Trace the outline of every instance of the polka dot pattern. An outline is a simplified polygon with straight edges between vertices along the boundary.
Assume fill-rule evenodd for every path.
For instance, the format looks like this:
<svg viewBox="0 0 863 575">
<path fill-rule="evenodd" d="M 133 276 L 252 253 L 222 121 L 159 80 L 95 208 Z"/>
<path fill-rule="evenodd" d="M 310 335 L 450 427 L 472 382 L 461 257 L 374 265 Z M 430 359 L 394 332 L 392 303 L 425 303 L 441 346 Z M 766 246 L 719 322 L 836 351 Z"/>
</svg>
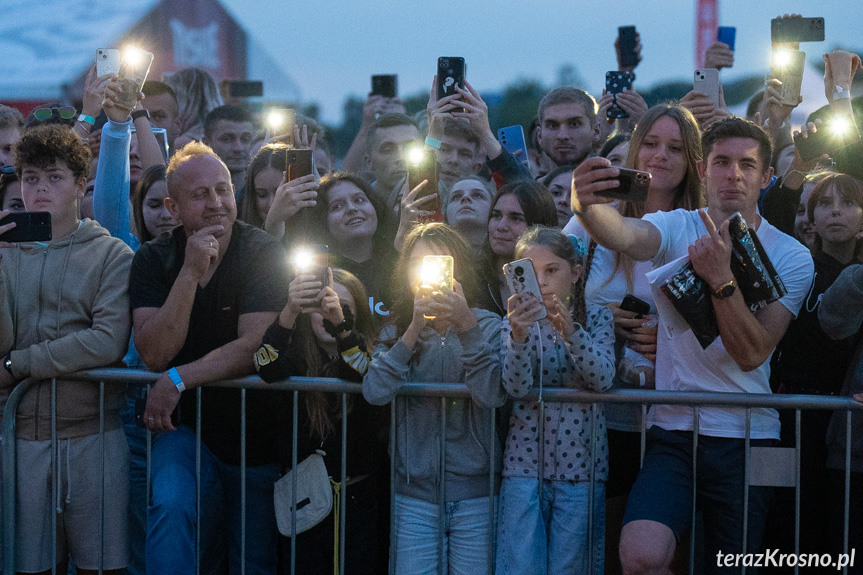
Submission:
<svg viewBox="0 0 863 575">
<path fill-rule="evenodd" d="M 604 416 L 601 405 L 596 408 L 595 444 L 591 437 L 593 415 L 589 404 L 545 401 L 544 421 L 539 422 L 539 404 L 534 401 L 517 401 L 542 382 L 542 388 L 565 387 L 603 392 L 611 386 L 614 375 L 614 343 L 613 320 L 610 310 L 603 306 L 589 306 L 585 328 L 577 324 L 574 335 L 567 341 L 545 320 L 540 321 L 538 334 L 535 326 L 530 328 L 528 341 L 522 345 L 512 340 L 509 322 L 505 318 L 502 330 L 502 383 L 507 392 L 515 398 L 504 455 L 504 476 L 536 477 L 539 452 L 538 422 L 543 424 L 544 438 L 543 477 L 550 480 L 590 481 L 591 456 L 594 461 L 596 478 L 599 482 L 607 479 L 608 451 Z M 542 349 L 542 370 L 537 352 Z"/>
</svg>

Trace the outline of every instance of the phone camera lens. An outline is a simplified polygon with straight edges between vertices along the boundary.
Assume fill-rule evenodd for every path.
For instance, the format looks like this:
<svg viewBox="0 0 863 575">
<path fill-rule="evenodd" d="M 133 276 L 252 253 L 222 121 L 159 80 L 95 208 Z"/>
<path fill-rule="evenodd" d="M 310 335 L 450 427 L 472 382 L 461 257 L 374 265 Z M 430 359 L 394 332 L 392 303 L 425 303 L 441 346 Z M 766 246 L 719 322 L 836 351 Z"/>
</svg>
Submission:
<svg viewBox="0 0 863 575">
<path fill-rule="evenodd" d="M 441 66 L 447 68 L 449 67 L 449 60 L 447 59 L 442 59 L 441 62 Z"/>
<path fill-rule="evenodd" d="M 514 271 L 516 276 L 523 276 L 524 272 L 524 269 L 520 266 L 519 266 L 514 269 Z"/>
</svg>

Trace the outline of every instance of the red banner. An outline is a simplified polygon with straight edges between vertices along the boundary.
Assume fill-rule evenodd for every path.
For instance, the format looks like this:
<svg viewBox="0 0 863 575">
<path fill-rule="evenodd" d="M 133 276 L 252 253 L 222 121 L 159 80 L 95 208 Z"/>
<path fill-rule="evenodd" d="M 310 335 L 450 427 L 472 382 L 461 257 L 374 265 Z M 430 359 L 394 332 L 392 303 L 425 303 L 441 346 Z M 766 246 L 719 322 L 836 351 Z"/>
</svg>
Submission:
<svg viewBox="0 0 863 575">
<path fill-rule="evenodd" d="M 705 55 L 708 48 L 716 41 L 718 22 L 718 0 L 697 0 L 696 5 L 696 27 L 695 34 L 696 38 L 695 55 L 696 68 L 702 68 L 704 64 Z"/>
</svg>

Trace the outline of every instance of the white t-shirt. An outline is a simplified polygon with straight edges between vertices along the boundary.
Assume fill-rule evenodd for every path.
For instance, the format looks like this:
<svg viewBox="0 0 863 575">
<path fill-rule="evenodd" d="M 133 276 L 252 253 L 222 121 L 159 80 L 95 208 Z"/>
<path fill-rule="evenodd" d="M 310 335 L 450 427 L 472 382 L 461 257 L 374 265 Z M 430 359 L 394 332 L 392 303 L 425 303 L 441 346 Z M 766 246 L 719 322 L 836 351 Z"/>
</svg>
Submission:
<svg viewBox="0 0 863 575">
<path fill-rule="evenodd" d="M 622 268 L 615 270 L 615 252 L 601 246 L 596 246 L 590 271 L 585 288 L 586 301 L 588 305 L 606 305 L 610 303 L 620 303 L 625 295 L 630 293 L 650 304 L 652 314 L 656 314 L 653 295 L 645 274 L 652 269 L 651 262 L 634 262 L 632 280 L 632 289 L 628 290 L 624 273 Z M 614 430 L 636 432 L 641 431 L 641 405 L 609 403 L 605 405 L 607 427 Z M 616 377 L 613 388 L 620 388 L 620 380 Z M 626 353 L 638 354 L 628 349 Z"/>
<path fill-rule="evenodd" d="M 754 371 L 743 372 L 727 352 L 720 336 L 707 349 L 703 349 L 690 329 L 672 338 L 663 327 L 663 319 L 660 315 L 657 352 L 656 389 L 682 391 L 711 391 L 749 393 L 769 393 L 770 357 Z M 811 284 L 814 268 L 808 249 L 795 239 L 781 232 L 762 218 L 756 234 L 788 293 L 778 301 L 796 316 Z M 642 219 L 654 225 L 662 236 L 661 246 L 651 262 L 658 267 L 687 254 L 689 245 L 707 232 L 697 212 L 679 209 L 669 212 L 658 212 L 645 215 Z M 745 408 L 701 407 L 699 411 L 699 433 L 708 436 L 740 438 L 745 436 L 746 417 Z M 674 405 L 655 405 L 649 414 L 649 422 L 668 430 L 693 430 L 694 407 Z M 752 408 L 751 413 L 751 439 L 779 438 L 780 426 L 777 410 L 765 408 Z"/>
</svg>

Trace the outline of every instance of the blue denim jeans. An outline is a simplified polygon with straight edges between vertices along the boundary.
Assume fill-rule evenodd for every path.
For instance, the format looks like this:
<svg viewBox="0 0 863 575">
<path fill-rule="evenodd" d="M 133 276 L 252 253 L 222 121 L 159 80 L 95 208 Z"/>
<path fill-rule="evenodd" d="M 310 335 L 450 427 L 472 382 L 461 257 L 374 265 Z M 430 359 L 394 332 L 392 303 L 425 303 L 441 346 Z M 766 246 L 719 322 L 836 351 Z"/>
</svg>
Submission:
<svg viewBox="0 0 863 575">
<path fill-rule="evenodd" d="M 595 574 L 601 575 L 604 567 L 605 503 L 605 483 L 596 483 L 593 502 L 592 547 L 588 540 L 590 483 L 544 480 L 542 505 L 540 509 L 538 482 L 536 478 L 504 477 L 501 484 L 496 567 L 498 575 L 548 575 L 588 574 L 592 554 Z"/>
<path fill-rule="evenodd" d="M 154 439 L 152 447 L 152 503 L 150 507 L 146 551 L 147 572 L 162 575 L 187 575 L 195 572 L 196 523 L 195 434 L 189 427 L 180 425 L 174 432 L 160 434 Z M 210 573 L 216 570 L 225 548 L 223 534 L 228 538 L 228 559 L 231 575 L 240 574 L 241 522 L 240 467 L 221 463 L 203 443 L 201 449 L 201 573 Z M 278 534 L 273 503 L 273 486 L 279 475 L 278 465 L 246 467 L 245 572 L 249 575 L 274 575 L 276 571 Z"/>
<path fill-rule="evenodd" d="M 489 501 L 487 497 L 448 502 L 444 504 L 445 521 L 444 536 L 444 566 L 439 566 L 439 519 L 440 505 L 402 495 L 395 494 L 395 546 L 396 575 L 436 575 L 440 573 L 448 573 L 452 575 L 483 575 L 489 572 L 489 562 L 488 553 L 492 543 L 493 518 L 489 518 Z"/>
<path fill-rule="evenodd" d="M 124 430 L 129 448 L 130 475 L 129 480 L 129 528 L 131 561 L 127 571 L 128 575 L 145 575 L 145 545 L 147 518 L 147 430 L 138 426 L 135 422 L 135 395 L 131 394 L 127 396 L 127 404 L 123 411 Z"/>
</svg>

